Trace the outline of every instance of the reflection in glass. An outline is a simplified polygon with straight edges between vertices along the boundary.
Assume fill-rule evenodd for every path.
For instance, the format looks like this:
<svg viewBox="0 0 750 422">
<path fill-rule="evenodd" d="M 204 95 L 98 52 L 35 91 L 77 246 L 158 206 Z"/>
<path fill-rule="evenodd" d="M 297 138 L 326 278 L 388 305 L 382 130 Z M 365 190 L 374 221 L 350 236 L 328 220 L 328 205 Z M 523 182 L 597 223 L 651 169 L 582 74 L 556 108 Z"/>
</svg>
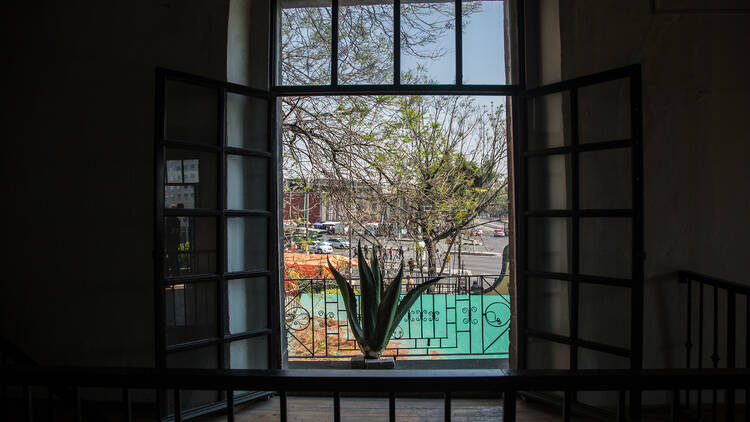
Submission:
<svg viewBox="0 0 750 422">
<path fill-rule="evenodd" d="M 212 217 L 167 217 L 163 220 L 165 225 L 164 252 L 164 271 L 166 276 L 174 276 L 215 273 L 217 268 L 216 263 L 216 219 Z"/>
<path fill-rule="evenodd" d="M 238 155 L 227 155 L 227 208 L 236 210 L 251 209 L 266 210 L 268 207 L 268 159 L 264 158 L 251 157 Z"/>
<path fill-rule="evenodd" d="M 218 91 L 212 88 L 172 81 L 167 81 L 166 88 L 166 135 L 169 140 L 194 142 L 199 143 L 216 144 L 218 135 L 217 131 L 218 117 Z"/>
<path fill-rule="evenodd" d="M 628 218 L 581 218 L 579 223 L 580 233 L 580 243 L 579 266 L 581 274 L 598 276 L 622 278 L 627 279 L 631 277 L 632 269 L 632 220 Z"/>
<path fill-rule="evenodd" d="M 165 208 L 172 209 L 179 209 L 206 208 L 213 209 L 217 208 L 216 179 L 218 172 L 216 154 L 213 153 L 179 149 L 166 149 L 166 179 L 164 195 Z"/>
<path fill-rule="evenodd" d="M 486 1 L 464 0 L 462 4 L 462 21 L 463 33 L 462 37 L 463 71 L 463 84 L 506 84 L 505 66 L 504 11 L 504 1 Z"/>
<path fill-rule="evenodd" d="M 260 336 L 232 342 L 229 348 L 230 355 L 229 364 L 229 369 L 268 369 L 268 340 L 267 336 Z"/>
<path fill-rule="evenodd" d="M 570 315 L 569 302 L 569 282 L 560 280 L 535 278 L 531 277 L 528 280 L 528 305 L 531 310 L 528 314 L 528 327 L 534 329 L 550 333 L 566 336 L 570 334 L 569 319 Z"/>
<path fill-rule="evenodd" d="M 569 185 L 570 181 L 570 154 L 557 154 L 547 156 L 529 157 L 527 162 L 528 176 L 528 202 L 530 210 L 568 209 L 571 192 Z"/>
<path fill-rule="evenodd" d="M 630 79 L 620 79 L 580 88 L 578 92 L 579 133 L 580 143 L 601 142 L 625 139 L 630 137 L 631 122 L 630 111 Z"/>
<path fill-rule="evenodd" d="M 580 283 L 579 290 L 579 321 L 581 321 L 579 329 L 579 338 L 586 340 L 626 348 L 630 346 L 631 289 L 625 287 Z M 611 329 L 618 326 L 616 330 Z"/>
<path fill-rule="evenodd" d="M 253 277 L 255 278 L 234 279 L 228 280 L 228 302 L 229 332 L 233 334 L 259 329 L 267 328 L 267 306 L 268 298 L 267 291 L 268 277 Z"/>
<path fill-rule="evenodd" d="M 216 310 L 216 282 L 206 282 L 204 283 L 181 284 L 165 287 L 165 310 L 167 342 L 170 345 L 196 340 L 217 337 Z"/>
<path fill-rule="evenodd" d="M 280 0 L 278 4 L 281 10 L 280 23 L 280 44 L 281 60 L 280 65 L 281 85 L 325 85 L 331 83 L 331 61 L 332 19 L 330 1 L 311 2 L 306 0 Z"/>
<path fill-rule="evenodd" d="M 339 17 L 339 84 L 393 84 L 393 3 L 379 2 L 366 3 L 360 0 L 340 0 Z"/>
<path fill-rule="evenodd" d="M 401 7 L 401 83 L 406 84 L 452 84 L 456 82 L 455 67 L 455 2 L 402 2 Z"/>
<path fill-rule="evenodd" d="M 602 150 L 579 153 L 579 165 L 580 209 L 632 209 L 631 148 L 626 148 Z"/>
<path fill-rule="evenodd" d="M 543 271 L 564 273 L 569 271 L 570 255 L 571 251 L 570 242 L 570 219 L 561 217 L 547 218 L 535 218 L 528 218 L 528 269 L 534 271 Z"/>
<path fill-rule="evenodd" d="M 555 93 L 529 99 L 528 113 L 528 149 L 533 150 L 563 146 L 568 144 L 565 130 L 566 126 L 564 122 L 567 115 L 568 93 Z"/>
<path fill-rule="evenodd" d="M 234 272 L 259 270 L 263 271 L 268 269 L 267 261 L 268 241 L 268 219 L 264 217 L 231 217 L 227 219 L 227 246 L 228 272 Z"/>
<path fill-rule="evenodd" d="M 234 93 L 227 93 L 227 103 L 226 107 L 227 119 L 226 125 L 228 146 L 263 151 L 267 151 L 269 142 L 268 135 L 268 101 L 264 99 L 256 98 Z"/>
<path fill-rule="evenodd" d="M 167 354 L 167 368 L 214 369 L 218 369 L 218 359 L 219 355 L 217 345 L 203 348 L 181 352 Z M 216 402 L 220 400 L 220 395 L 218 391 L 193 390 L 181 390 L 181 406 L 183 410 L 194 408 L 198 406 Z M 174 395 L 172 390 L 168 390 L 167 394 L 168 408 L 169 413 L 173 413 L 173 401 Z"/>
</svg>

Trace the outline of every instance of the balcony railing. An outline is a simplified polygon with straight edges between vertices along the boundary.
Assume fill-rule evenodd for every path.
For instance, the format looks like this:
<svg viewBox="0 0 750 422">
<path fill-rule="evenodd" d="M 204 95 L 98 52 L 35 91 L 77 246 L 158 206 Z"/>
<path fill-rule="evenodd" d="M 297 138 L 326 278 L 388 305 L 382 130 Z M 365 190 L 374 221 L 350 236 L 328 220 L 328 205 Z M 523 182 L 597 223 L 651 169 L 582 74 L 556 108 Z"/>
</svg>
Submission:
<svg viewBox="0 0 750 422">
<path fill-rule="evenodd" d="M 518 392 L 563 391 L 564 409 L 571 409 L 570 402 L 578 391 L 617 391 L 622 397 L 639 395 L 644 391 L 669 391 L 672 397 L 670 421 L 684 420 L 679 405 L 679 392 L 685 390 L 733 390 L 750 388 L 750 369 L 616 370 L 437 370 L 201 370 L 174 369 L 161 371 L 147 368 L 100 368 L 84 367 L 46 368 L 0 367 L 0 385 L 5 393 L 2 398 L 5 411 L 14 416 L 24 416 L 27 421 L 33 420 L 41 397 L 52 397 L 55 391 L 65 391 L 71 393 L 56 398 L 58 407 L 57 420 L 94 420 L 86 411 L 80 391 L 85 388 L 89 394 L 95 389 L 109 390 L 117 389 L 123 393 L 119 411 L 128 422 L 132 418 L 131 399 L 133 390 L 171 391 L 174 407 L 174 421 L 183 420 L 182 392 L 194 390 L 223 390 L 228 398 L 224 407 L 227 421 L 234 421 L 234 391 L 268 391 L 279 395 L 279 421 L 288 421 L 287 398 L 289 392 L 311 392 L 331 395 L 335 421 L 340 422 L 342 414 L 340 402 L 341 392 L 388 393 L 389 421 L 396 421 L 396 398 L 399 394 L 428 393 L 444 393 L 444 421 L 451 421 L 451 398 L 456 392 L 503 396 L 502 421 L 509 422 L 517 420 L 516 401 Z M 631 421 L 641 421 L 642 408 L 629 406 L 622 399 L 615 412 L 618 420 L 624 420 L 628 414 Z M 731 420 L 737 410 L 734 402 L 727 402 L 725 406 L 713 405 L 721 420 Z M 570 421 L 572 413 L 568 410 L 560 415 L 560 420 Z M 150 420 L 161 420 L 155 409 Z"/>
<path fill-rule="evenodd" d="M 503 358 L 508 356 L 510 312 L 510 301 L 507 291 L 508 275 L 451 275 L 445 277 L 435 286 L 419 298 L 399 324 L 384 355 L 399 359 L 424 357 L 439 358 Z M 286 279 L 285 315 L 289 359 L 335 359 L 352 357 L 360 354 L 348 325 L 346 311 L 340 293 L 334 280 L 321 278 L 303 279 Z M 412 288 L 429 278 L 406 276 L 401 289 L 403 296 Z M 352 279 L 351 283 L 356 293 L 359 289 L 359 279 Z"/>
</svg>

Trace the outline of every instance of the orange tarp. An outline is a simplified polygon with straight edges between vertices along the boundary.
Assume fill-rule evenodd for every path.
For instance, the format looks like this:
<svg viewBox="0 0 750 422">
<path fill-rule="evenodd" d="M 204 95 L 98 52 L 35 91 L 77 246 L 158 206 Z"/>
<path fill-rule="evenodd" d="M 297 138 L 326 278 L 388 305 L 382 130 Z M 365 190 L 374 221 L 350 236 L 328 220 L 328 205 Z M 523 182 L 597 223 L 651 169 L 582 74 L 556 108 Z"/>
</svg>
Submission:
<svg viewBox="0 0 750 422">
<path fill-rule="evenodd" d="M 287 278 L 333 278 L 327 264 L 327 259 L 329 259 L 332 265 L 338 270 L 342 272 L 346 271 L 349 266 L 349 259 L 343 256 L 331 254 L 330 255 L 320 254 L 288 253 L 284 253 L 284 259 L 285 271 Z M 357 258 L 352 258 L 352 265 L 357 267 L 358 263 Z"/>
</svg>

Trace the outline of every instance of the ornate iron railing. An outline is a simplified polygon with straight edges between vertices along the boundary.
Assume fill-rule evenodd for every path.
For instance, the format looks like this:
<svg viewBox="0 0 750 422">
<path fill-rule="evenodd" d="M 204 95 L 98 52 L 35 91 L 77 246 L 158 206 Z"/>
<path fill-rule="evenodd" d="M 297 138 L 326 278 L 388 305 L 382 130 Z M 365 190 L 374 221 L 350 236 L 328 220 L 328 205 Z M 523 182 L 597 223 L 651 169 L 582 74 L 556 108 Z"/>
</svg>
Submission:
<svg viewBox="0 0 750 422">
<path fill-rule="evenodd" d="M 399 324 L 384 355 L 402 359 L 414 357 L 452 358 L 463 357 L 508 357 L 508 334 L 510 318 L 510 302 L 507 290 L 508 275 L 451 275 L 445 277 L 433 288 L 419 298 Z M 348 325 L 345 307 L 334 279 L 312 278 L 313 279 L 286 279 L 285 314 L 289 359 L 346 358 L 360 354 Z M 425 281 L 427 277 L 408 277 L 403 281 L 402 294 L 406 294 L 413 287 Z M 357 293 L 359 285 L 359 279 L 352 279 L 351 284 Z"/>
</svg>

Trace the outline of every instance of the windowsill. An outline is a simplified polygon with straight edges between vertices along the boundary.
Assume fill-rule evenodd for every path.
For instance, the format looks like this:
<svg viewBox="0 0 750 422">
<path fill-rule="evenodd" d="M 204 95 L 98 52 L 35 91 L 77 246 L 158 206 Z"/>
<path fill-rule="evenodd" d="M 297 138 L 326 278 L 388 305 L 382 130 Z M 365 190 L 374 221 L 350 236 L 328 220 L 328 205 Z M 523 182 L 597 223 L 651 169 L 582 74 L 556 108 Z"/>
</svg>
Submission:
<svg viewBox="0 0 750 422">
<path fill-rule="evenodd" d="M 490 359 L 484 358 L 482 359 L 444 359 L 438 360 L 434 359 L 416 360 L 396 360 L 396 370 L 401 369 L 509 369 L 509 362 L 508 358 L 504 358 Z M 287 369 L 349 369 L 351 364 L 349 359 L 336 359 L 338 360 L 320 361 L 291 361 L 287 362 Z"/>
</svg>

